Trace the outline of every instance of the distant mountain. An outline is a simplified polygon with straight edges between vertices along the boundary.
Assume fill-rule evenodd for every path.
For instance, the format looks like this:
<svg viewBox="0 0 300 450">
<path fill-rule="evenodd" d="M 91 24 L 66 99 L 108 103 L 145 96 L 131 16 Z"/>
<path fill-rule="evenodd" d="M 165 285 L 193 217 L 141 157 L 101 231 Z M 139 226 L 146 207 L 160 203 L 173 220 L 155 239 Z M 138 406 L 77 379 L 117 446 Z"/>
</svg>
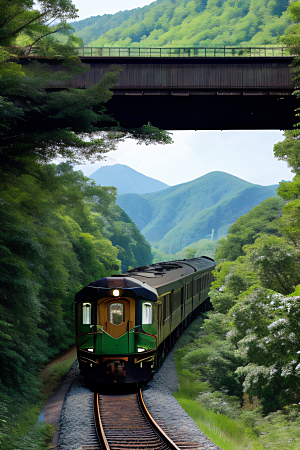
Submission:
<svg viewBox="0 0 300 450">
<path fill-rule="evenodd" d="M 114 186 L 118 188 L 118 195 L 130 193 L 140 194 L 151 193 L 165 189 L 170 186 L 162 182 L 142 174 L 126 165 L 120 164 L 116 164 L 101 167 L 88 177 L 96 180 L 96 183 L 102 186 Z"/>
<path fill-rule="evenodd" d="M 174 254 L 190 244 L 209 237 L 214 229 L 214 240 L 226 235 L 230 226 L 237 218 L 249 212 L 252 208 L 268 198 L 276 195 L 277 185 L 263 186 L 253 184 L 223 172 L 215 171 L 187 183 L 176 185 L 155 193 L 141 195 L 135 194 L 128 194 L 119 196 L 116 203 L 126 212 L 149 242 L 161 251 Z"/>
<path fill-rule="evenodd" d="M 276 45 L 279 39 L 291 22 L 287 10 L 290 0 L 243 0 L 239 1 L 223 0 L 157 0 L 149 5 L 108 15 L 96 16 L 76 22 L 72 22 L 76 35 L 82 37 L 84 44 L 99 47 L 109 46 L 124 47 L 128 46 L 155 47 L 186 47 L 203 46 L 207 47 Z"/>
</svg>

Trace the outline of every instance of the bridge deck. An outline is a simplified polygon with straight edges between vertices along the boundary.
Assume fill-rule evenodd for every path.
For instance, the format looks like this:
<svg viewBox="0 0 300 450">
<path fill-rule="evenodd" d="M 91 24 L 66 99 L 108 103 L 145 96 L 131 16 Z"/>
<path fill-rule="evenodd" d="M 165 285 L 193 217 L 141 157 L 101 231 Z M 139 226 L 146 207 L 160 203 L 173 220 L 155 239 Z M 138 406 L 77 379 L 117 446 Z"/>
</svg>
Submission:
<svg viewBox="0 0 300 450">
<path fill-rule="evenodd" d="M 116 55 L 112 53 L 121 49 L 102 48 L 100 56 L 81 56 L 82 61 L 90 64 L 90 70 L 84 74 L 76 76 L 70 82 L 59 87 L 88 88 L 100 81 L 110 66 L 115 64 L 123 66 L 118 84 L 112 88 L 114 96 L 107 104 L 108 111 L 125 127 L 139 127 L 149 121 L 154 125 L 164 129 L 286 129 L 293 128 L 295 121 L 294 109 L 298 106 L 296 98 L 291 95 L 294 89 L 290 67 L 292 57 L 281 54 L 272 56 L 258 56 L 251 52 L 251 57 L 243 55 L 235 56 L 203 56 L 183 57 L 179 55 L 165 56 L 143 56 L 140 49 L 125 49 L 128 55 L 133 50 L 140 50 L 140 56 L 126 56 L 121 52 Z"/>
</svg>

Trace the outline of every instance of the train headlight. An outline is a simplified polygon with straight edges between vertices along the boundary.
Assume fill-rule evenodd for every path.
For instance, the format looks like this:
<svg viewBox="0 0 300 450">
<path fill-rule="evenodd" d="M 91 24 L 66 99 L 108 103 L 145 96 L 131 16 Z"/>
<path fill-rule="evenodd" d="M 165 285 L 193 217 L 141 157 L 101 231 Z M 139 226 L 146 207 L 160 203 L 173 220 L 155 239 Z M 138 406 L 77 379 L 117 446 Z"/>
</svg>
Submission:
<svg viewBox="0 0 300 450">
<path fill-rule="evenodd" d="M 112 293 L 114 297 L 119 297 L 120 295 L 120 291 L 117 289 L 113 290 L 113 293 Z"/>
<path fill-rule="evenodd" d="M 93 352 L 95 350 L 93 348 L 89 348 L 87 349 L 89 352 Z"/>
<path fill-rule="evenodd" d="M 138 347 L 138 352 L 142 352 L 146 351 L 146 349 L 142 347 Z"/>
</svg>

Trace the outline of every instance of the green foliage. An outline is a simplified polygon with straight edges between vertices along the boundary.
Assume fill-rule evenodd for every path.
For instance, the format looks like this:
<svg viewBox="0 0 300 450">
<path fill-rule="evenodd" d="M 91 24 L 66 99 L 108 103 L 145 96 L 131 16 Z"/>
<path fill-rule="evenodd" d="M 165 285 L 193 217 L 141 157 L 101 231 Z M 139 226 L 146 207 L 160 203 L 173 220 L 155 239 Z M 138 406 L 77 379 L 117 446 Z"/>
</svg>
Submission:
<svg viewBox="0 0 300 450">
<path fill-rule="evenodd" d="M 217 245 L 217 241 L 211 241 L 211 239 L 200 239 L 199 241 L 191 244 L 187 247 L 185 247 L 180 251 L 174 254 L 167 254 L 160 250 L 152 246 L 153 262 L 158 262 L 170 260 L 178 260 L 187 258 L 186 253 L 190 251 L 190 248 L 192 248 L 194 257 L 207 256 L 214 259 L 216 249 Z M 196 250 L 196 253 L 194 253 L 194 250 Z"/>
<path fill-rule="evenodd" d="M 247 46 L 276 45 L 279 39 L 291 22 L 286 10 L 289 4 L 288 0 L 265 0 L 258 2 L 254 0 L 232 1 L 204 0 L 158 0 L 142 8 L 119 12 L 115 15 L 93 17 L 73 24 L 77 35 L 83 38 L 86 45 L 102 47 L 106 46 L 177 47 L 185 47 L 204 46 L 208 47 L 229 46 Z"/>
<path fill-rule="evenodd" d="M 239 347 L 247 356 L 247 364 L 235 371 L 244 377 L 244 390 L 252 396 L 256 396 L 261 399 L 265 414 L 274 411 L 292 403 L 297 403 L 300 395 L 300 389 L 298 375 L 300 364 L 298 349 L 300 337 L 297 322 L 299 318 L 299 297 L 284 297 L 266 290 L 257 289 L 244 297 L 242 302 L 237 304 L 233 310 L 233 324 L 236 334 L 235 339 L 239 338 Z"/>
<path fill-rule="evenodd" d="M 140 267 L 148 265 L 152 262 L 152 258 L 151 247 L 144 237 L 139 231 L 133 222 L 121 208 L 113 203 L 108 208 L 104 215 L 99 215 L 99 220 L 103 222 L 103 235 L 109 239 L 116 248 L 118 248 L 118 257 L 121 261 L 121 269 L 124 274 L 130 267 Z M 92 207 L 92 211 L 96 210 L 97 205 L 93 204 Z"/>
<path fill-rule="evenodd" d="M 274 146 L 274 156 L 280 160 L 285 161 L 294 173 L 299 174 L 300 172 L 300 147 L 299 136 L 300 132 L 297 128 L 296 130 L 288 130 L 284 132 L 285 139 Z"/>
<path fill-rule="evenodd" d="M 217 251 L 217 258 L 223 262 L 216 267 L 210 295 L 214 311 L 204 323 L 202 334 L 194 334 L 194 340 L 186 346 L 185 370 L 192 372 L 198 370 L 198 383 L 205 377 L 209 388 L 198 397 L 201 406 L 209 411 L 212 423 L 219 416 L 229 416 L 251 436 L 252 444 L 249 448 L 298 449 L 300 440 L 299 427 L 299 400 L 300 394 L 299 371 L 300 366 L 299 347 L 300 343 L 299 324 L 300 279 L 299 274 L 299 246 L 300 242 L 299 203 L 300 194 L 299 183 L 298 131 L 285 132 L 285 140 L 274 147 L 275 156 L 287 162 L 296 175 L 292 182 L 281 182 L 277 192 L 282 197 L 268 199 L 244 216 L 239 218 L 230 228 L 228 237 L 220 242 Z M 285 38 L 289 37 L 290 52 L 298 54 L 299 29 L 297 25 L 287 32 Z M 299 2 L 293 2 L 290 8 L 293 19 L 300 20 Z M 188 412 L 196 408 L 184 398 Z M 206 433 L 215 435 L 209 422 Z M 206 425 L 201 417 L 200 422 L 203 431 Z M 229 425 L 223 424 L 223 429 L 228 430 Z M 242 408 L 238 408 L 238 398 Z M 248 448 L 244 442 L 242 448 Z M 234 441 L 229 448 L 234 448 Z M 296 57 L 296 67 L 299 62 Z"/>
<path fill-rule="evenodd" d="M 263 235 L 256 239 L 255 243 L 244 247 L 247 257 L 252 264 L 254 269 L 258 274 L 262 284 L 264 287 L 275 290 L 280 293 L 287 294 L 291 293 L 296 285 L 300 283 L 298 255 L 294 252 L 294 247 L 281 237 Z"/>
<path fill-rule="evenodd" d="M 299 235 L 298 207 L 299 187 L 298 174 L 292 182 L 281 182 L 278 192 L 284 199 L 270 198 L 234 223 L 227 239 L 220 243 L 218 255 L 222 255 L 223 262 L 216 267 L 210 295 L 215 312 L 205 323 L 204 329 L 208 336 L 198 340 L 200 349 L 209 344 L 213 352 L 216 344 L 216 331 L 218 327 L 215 322 L 221 314 L 227 327 L 226 339 L 218 343 L 215 358 L 207 358 L 206 367 L 208 380 L 213 392 L 220 391 L 237 396 L 243 401 L 243 393 L 249 395 L 251 400 L 259 399 L 265 415 L 297 402 L 300 394 L 298 371 L 300 366 L 298 351 L 300 340 L 298 326 L 299 296 Z M 226 253 L 229 259 L 239 256 L 233 261 L 226 261 Z M 214 399 L 209 394 L 205 394 L 210 402 Z M 214 372 L 215 364 L 220 370 Z M 260 425 L 256 424 L 254 428 L 259 429 Z M 272 429 L 272 436 L 277 433 Z M 200 350 L 195 349 L 195 355 Z"/>
<path fill-rule="evenodd" d="M 287 389 L 293 397 L 295 393 L 295 362 L 291 360 L 295 354 L 291 347 L 297 348 L 299 336 L 293 343 L 297 317 L 292 327 L 285 328 L 282 320 L 273 320 L 278 317 L 282 318 L 291 306 L 290 317 L 291 319 L 299 305 L 292 303 L 283 297 L 268 291 L 256 290 L 247 293 L 228 316 L 213 312 L 203 324 L 203 317 L 199 317 L 183 334 L 176 345 L 176 366 L 179 382 L 179 391 L 173 394 L 181 405 L 196 422 L 200 429 L 217 445 L 222 445 L 221 449 L 268 449 L 279 450 L 283 448 L 298 449 L 300 440 L 299 425 L 299 407 L 297 403 L 297 395 L 292 398 L 292 404 L 277 411 L 264 415 L 256 395 L 260 389 L 264 390 L 263 405 L 266 413 L 271 405 L 272 411 L 278 409 Z M 211 381 L 214 365 L 219 365 L 219 372 L 223 371 L 229 361 L 233 360 L 234 356 L 243 364 L 231 373 L 231 377 L 245 386 L 249 383 L 254 402 L 250 402 L 248 394 L 235 396 L 230 394 L 227 384 L 230 379 L 220 374 L 224 381 L 222 388 L 218 390 Z M 255 358 L 266 365 L 274 363 L 269 369 L 268 377 L 261 364 L 247 364 L 250 358 Z M 223 346 L 224 360 L 220 362 L 219 345 Z M 238 346 L 234 337 L 235 329 L 240 330 Z M 275 379 L 281 365 L 281 380 Z M 282 341 L 275 343 L 279 336 L 283 337 Z M 252 336 L 257 333 L 257 340 Z M 264 402 L 267 397 L 270 403 Z M 226 362 L 226 355 L 230 357 Z"/>
<path fill-rule="evenodd" d="M 222 387 L 222 391 L 212 391 L 212 383 L 219 385 L 228 380 L 231 375 L 231 382 L 234 376 L 228 370 L 228 363 L 236 366 L 237 362 L 232 361 L 233 355 L 228 358 L 229 348 L 225 349 L 226 335 L 229 324 L 225 315 L 215 314 L 205 320 L 200 315 L 183 334 L 176 345 L 177 350 L 175 350 L 176 366 L 179 382 L 179 391 L 173 394 L 181 405 L 196 422 L 199 427 L 216 445 L 220 445 L 222 449 L 262 449 L 257 443 L 255 437 L 245 425 L 237 420 L 241 413 L 239 397 L 229 396 L 225 383 Z M 236 378 L 234 385 L 240 386 Z M 221 345 L 223 349 L 217 349 Z"/>
<path fill-rule="evenodd" d="M 189 247 L 185 249 L 185 255 L 186 259 L 194 258 L 196 254 L 197 250 L 197 249 Z"/>
<path fill-rule="evenodd" d="M 151 248 L 124 212 L 115 205 L 115 188 L 98 186 L 80 172 L 74 172 L 71 166 L 65 163 L 59 165 L 41 164 L 31 159 L 18 159 L 18 168 L 13 169 L 1 168 L 0 241 L 1 256 L 0 317 L 1 330 L 0 349 L 0 398 L 10 407 L 11 399 L 18 398 L 18 404 L 35 399 L 40 399 L 40 386 L 37 376 L 38 370 L 57 353 L 70 347 L 74 342 L 74 315 L 71 309 L 75 293 L 93 280 L 121 272 L 121 260 L 124 270 L 137 264 L 149 264 L 151 260 Z"/>
<path fill-rule="evenodd" d="M 15 40 L 22 32 L 35 41 L 53 30 L 48 26 L 54 21 L 59 22 L 59 26 L 63 26 L 67 20 L 78 17 L 75 5 L 73 5 L 71 0 L 38 0 L 37 4 L 32 0 L 2 0 L 0 6 L 1 23 L 0 24 L 0 39 L 1 45 L 5 46 L 13 44 Z M 33 9 L 37 5 L 40 9 Z"/>
<path fill-rule="evenodd" d="M 23 437 L 19 439 L 17 443 L 14 444 L 14 450 L 35 450 L 37 449 L 41 450 L 49 448 L 49 444 L 51 444 L 53 435 L 54 429 L 51 425 L 45 424 L 40 424 L 40 423 L 33 426 L 30 432 Z"/>
<path fill-rule="evenodd" d="M 81 40 L 73 35 L 73 29 L 65 20 L 77 18 L 77 10 L 70 0 L 41 0 L 35 5 L 33 0 L 2 0 L 0 6 L 0 88 L 1 92 L 0 107 L 4 120 L 0 128 L 0 152 L 2 164 L 12 165 L 17 157 L 27 155 L 34 155 L 45 161 L 60 157 L 76 162 L 101 158 L 103 153 L 115 149 L 117 142 L 127 137 L 134 139 L 139 143 L 171 143 L 170 134 L 147 124 L 139 129 L 126 131 L 120 128 L 110 116 L 106 115 L 104 105 L 113 95 L 109 88 L 118 82 L 121 67 L 115 66 L 111 67 L 100 81 L 89 89 L 60 89 L 59 81 L 65 83 L 75 75 L 85 73 L 90 67 L 82 63 L 77 55 L 76 46 L 80 45 Z M 115 126 L 110 133 L 106 131 L 101 133 L 99 126 Z M 55 38 L 56 33 L 66 38 L 62 42 Z M 17 62 L 22 55 L 22 67 Z M 33 6 L 39 6 L 36 11 Z"/>
<path fill-rule="evenodd" d="M 213 172 L 187 183 L 170 187 L 161 191 L 143 195 L 133 194 L 127 194 L 117 197 L 117 204 L 124 209 L 154 248 L 167 255 L 167 259 L 173 259 L 173 255 L 180 251 L 185 247 L 198 249 L 196 256 L 204 249 L 203 255 L 208 250 L 213 254 L 215 244 L 207 239 L 211 235 L 212 229 L 215 229 L 215 235 L 217 239 L 227 234 L 230 225 L 240 216 L 248 212 L 251 208 L 276 193 L 276 186 L 257 186 L 233 176 L 222 172 Z M 184 251 L 179 256 L 185 258 Z"/>
<path fill-rule="evenodd" d="M 244 245 L 253 244 L 255 240 L 261 233 L 272 234 L 279 236 L 280 234 L 276 220 L 278 218 L 282 215 L 282 210 L 285 202 L 279 197 L 272 197 L 265 200 L 260 204 L 255 207 L 247 214 L 238 218 L 234 224 L 233 223 L 229 229 L 228 236 L 219 240 L 216 253 L 216 260 L 219 261 L 225 260 L 232 261 L 245 254 L 243 250 Z M 281 195 L 279 190 L 278 193 Z"/>
</svg>

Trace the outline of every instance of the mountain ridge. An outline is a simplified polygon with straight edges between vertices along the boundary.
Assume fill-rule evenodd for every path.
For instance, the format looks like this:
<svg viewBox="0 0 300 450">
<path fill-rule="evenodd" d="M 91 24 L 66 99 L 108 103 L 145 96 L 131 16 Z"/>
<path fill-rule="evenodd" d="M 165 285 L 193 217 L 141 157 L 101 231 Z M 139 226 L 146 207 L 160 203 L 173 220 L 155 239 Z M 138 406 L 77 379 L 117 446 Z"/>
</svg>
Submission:
<svg viewBox="0 0 300 450">
<path fill-rule="evenodd" d="M 239 217 L 245 214 L 262 201 L 276 194 L 277 185 L 265 186 L 256 185 L 221 171 L 214 171 L 189 182 L 167 188 L 162 191 L 140 195 L 136 194 L 126 194 L 118 197 L 117 203 L 126 212 L 149 242 L 158 249 L 167 253 L 175 253 L 192 243 L 208 237 L 215 229 L 215 239 L 226 235 L 231 224 Z"/>
<path fill-rule="evenodd" d="M 141 194 L 150 193 L 170 187 L 167 184 L 153 178 L 145 175 L 137 171 L 126 165 L 117 163 L 113 165 L 102 166 L 90 175 L 89 178 L 94 179 L 98 185 L 107 186 L 115 186 L 118 190 L 118 195 L 124 195 L 127 193 L 132 193 Z"/>
</svg>

